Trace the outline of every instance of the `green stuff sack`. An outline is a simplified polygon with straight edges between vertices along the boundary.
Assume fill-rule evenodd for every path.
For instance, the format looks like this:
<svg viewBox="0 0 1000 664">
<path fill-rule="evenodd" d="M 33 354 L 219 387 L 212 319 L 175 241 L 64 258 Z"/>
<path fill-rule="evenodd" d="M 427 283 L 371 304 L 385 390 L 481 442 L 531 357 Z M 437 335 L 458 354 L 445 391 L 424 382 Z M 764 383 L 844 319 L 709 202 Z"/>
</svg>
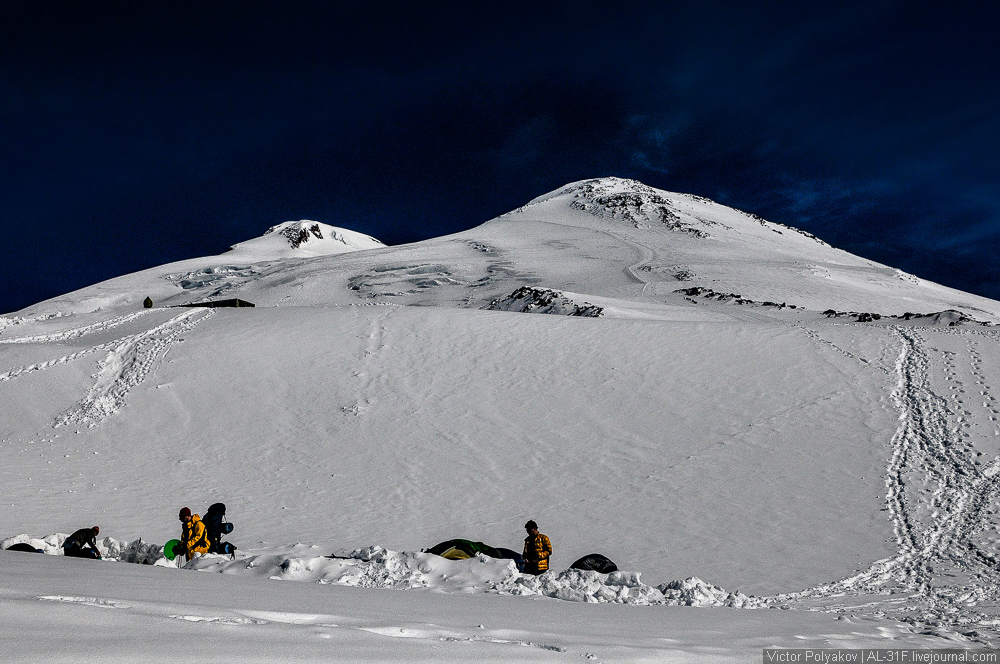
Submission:
<svg viewBox="0 0 1000 664">
<path fill-rule="evenodd" d="M 164 546 L 163 551 L 164 555 L 167 560 L 174 560 L 177 554 L 174 551 L 174 546 L 180 544 L 180 541 L 177 539 L 172 539 L 167 542 Z"/>
</svg>

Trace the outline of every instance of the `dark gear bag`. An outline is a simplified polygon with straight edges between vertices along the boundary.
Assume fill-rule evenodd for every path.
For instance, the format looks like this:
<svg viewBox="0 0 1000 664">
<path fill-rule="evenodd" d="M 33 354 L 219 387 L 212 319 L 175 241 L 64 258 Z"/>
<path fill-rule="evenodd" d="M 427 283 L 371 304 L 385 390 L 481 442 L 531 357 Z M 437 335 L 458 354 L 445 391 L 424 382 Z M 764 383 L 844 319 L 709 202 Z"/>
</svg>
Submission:
<svg viewBox="0 0 1000 664">
<path fill-rule="evenodd" d="M 236 546 L 222 540 L 222 536 L 231 533 L 235 526 L 225 520 L 226 506 L 222 503 L 215 503 L 209 507 L 203 519 L 206 527 L 206 532 L 209 542 L 209 552 L 230 556 L 235 559 Z"/>
</svg>

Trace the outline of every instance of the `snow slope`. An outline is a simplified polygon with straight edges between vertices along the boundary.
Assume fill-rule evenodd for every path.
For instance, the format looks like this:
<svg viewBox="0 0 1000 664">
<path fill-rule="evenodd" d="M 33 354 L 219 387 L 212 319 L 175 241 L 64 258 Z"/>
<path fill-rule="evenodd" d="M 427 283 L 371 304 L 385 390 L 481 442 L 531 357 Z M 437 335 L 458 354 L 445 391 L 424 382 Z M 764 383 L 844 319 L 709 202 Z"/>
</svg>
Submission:
<svg viewBox="0 0 1000 664">
<path fill-rule="evenodd" d="M 379 579 L 405 569 L 444 594 L 400 600 L 348 592 L 354 612 L 401 600 L 459 619 L 466 601 L 502 609 L 514 588 L 543 597 L 569 650 L 583 649 L 578 623 L 601 622 L 585 602 L 645 602 L 629 611 L 666 612 L 637 620 L 634 652 L 607 635 L 608 661 L 642 659 L 665 621 L 676 627 L 703 620 L 731 635 L 710 653 L 696 636 L 676 642 L 691 657 L 743 658 L 767 634 L 791 644 L 800 629 L 811 642 L 994 643 L 997 638 L 1000 416 L 993 384 L 1000 375 L 999 303 L 945 288 L 830 247 L 816 238 L 700 198 L 656 190 L 632 181 L 607 178 L 568 185 L 468 232 L 395 248 L 314 222 L 287 222 L 229 252 L 126 275 L 0 318 L 0 476 L 9 506 L 0 515 L 0 537 L 62 534 L 96 522 L 112 538 L 161 543 L 177 534 L 176 509 L 226 501 L 243 562 L 203 561 L 200 574 L 58 560 L 88 572 L 75 584 L 100 584 L 104 574 L 173 574 L 177 577 L 233 576 L 216 613 L 257 580 L 249 556 L 302 590 L 261 591 L 261 596 L 299 592 L 311 599 L 360 574 L 323 554 L 388 550 Z M 537 580 L 464 561 L 449 583 L 417 551 L 458 536 L 518 550 L 527 518 L 534 518 L 554 542 L 553 573 Z M 20 574 L 3 581 L 20 607 L 68 573 L 39 556 L 9 554 Z M 574 559 L 593 552 L 606 554 L 631 576 L 595 579 L 562 574 Z M 674 591 L 700 593 L 710 605 L 791 607 L 792 611 L 670 608 Z M 44 601 L 15 624 L 44 625 L 88 603 Z M 237 296 L 256 308 L 177 308 L 183 304 Z M 545 642 L 536 624 L 512 618 L 526 641 Z M 172 600 L 130 596 L 161 617 Z M 445 655 L 466 656 L 482 643 L 473 637 Z M 418 638 L 434 642 L 444 633 L 423 623 Z M 382 653 L 410 655 L 383 635 Z M 539 650 L 530 657 L 564 659 L 557 650 Z M 124 611 L 142 623 L 147 609 Z M 736 626 L 761 630 L 748 640 Z M 696 620 L 683 611 L 712 611 Z"/>
</svg>

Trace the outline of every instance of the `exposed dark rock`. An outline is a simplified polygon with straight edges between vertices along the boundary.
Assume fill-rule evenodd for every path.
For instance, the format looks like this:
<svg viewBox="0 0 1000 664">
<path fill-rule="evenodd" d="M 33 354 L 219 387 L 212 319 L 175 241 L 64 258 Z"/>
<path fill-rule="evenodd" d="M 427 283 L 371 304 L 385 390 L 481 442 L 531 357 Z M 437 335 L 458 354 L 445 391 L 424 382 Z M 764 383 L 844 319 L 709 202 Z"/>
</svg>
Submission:
<svg viewBox="0 0 1000 664">
<path fill-rule="evenodd" d="M 603 313 L 603 308 L 587 303 L 578 304 L 561 292 L 528 286 L 523 286 L 514 291 L 511 295 L 504 298 L 498 298 L 482 308 L 486 310 L 512 311 L 528 313 L 541 313 L 574 316 L 591 317 L 600 317 Z"/>
</svg>

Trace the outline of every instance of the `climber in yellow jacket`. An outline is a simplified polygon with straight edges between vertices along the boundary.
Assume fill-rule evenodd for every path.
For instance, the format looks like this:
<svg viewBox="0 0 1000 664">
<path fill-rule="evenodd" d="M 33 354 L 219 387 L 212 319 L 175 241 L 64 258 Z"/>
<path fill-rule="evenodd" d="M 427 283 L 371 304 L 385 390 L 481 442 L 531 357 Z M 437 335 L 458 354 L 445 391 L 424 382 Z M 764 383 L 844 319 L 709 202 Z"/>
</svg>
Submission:
<svg viewBox="0 0 1000 664">
<path fill-rule="evenodd" d="M 189 508 L 185 507 L 179 511 L 179 519 L 182 523 L 182 533 L 179 547 L 175 546 L 174 551 L 179 555 L 186 555 L 188 560 L 198 557 L 208 552 L 210 546 L 205 525 L 198 514 L 193 514 Z"/>
<path fill-rule="evenodd" d="M 527 574 L 540 574 L 548 570 L 550 557 L 552 552 L 551 542 L 547 536 L 538 532 L 537 524 L 533 520 L 529 520 L 525 525 L 527 536 L 524 541 L 524 548 L 523 552 L 524 568 L 523 572 Z"/>
</svg>

